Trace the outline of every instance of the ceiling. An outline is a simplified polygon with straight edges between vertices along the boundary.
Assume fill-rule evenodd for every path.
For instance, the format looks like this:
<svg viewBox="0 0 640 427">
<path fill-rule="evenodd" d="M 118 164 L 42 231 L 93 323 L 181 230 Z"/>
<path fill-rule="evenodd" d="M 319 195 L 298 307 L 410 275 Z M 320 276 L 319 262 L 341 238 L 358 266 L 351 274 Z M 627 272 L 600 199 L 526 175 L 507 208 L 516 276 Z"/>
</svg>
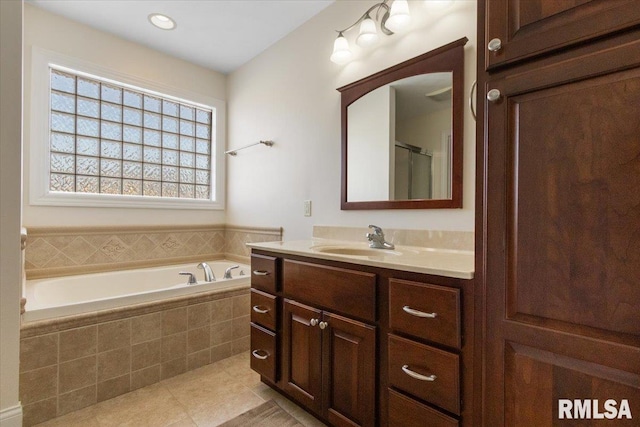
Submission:
<svg viewBox="0 0 640 427">
<path fill-rule="evenodd" d="M 331 4 L 335 0 L 25 0 L 29 3 L 73 20 L 182 59 L 225 74 L 233 71 L 260 53 Z M 170 31 L 158 29 L 150 24 L 147 17 L 152 13 L 162 13 L 177 21 L 177 27 Z"/>
</svg>

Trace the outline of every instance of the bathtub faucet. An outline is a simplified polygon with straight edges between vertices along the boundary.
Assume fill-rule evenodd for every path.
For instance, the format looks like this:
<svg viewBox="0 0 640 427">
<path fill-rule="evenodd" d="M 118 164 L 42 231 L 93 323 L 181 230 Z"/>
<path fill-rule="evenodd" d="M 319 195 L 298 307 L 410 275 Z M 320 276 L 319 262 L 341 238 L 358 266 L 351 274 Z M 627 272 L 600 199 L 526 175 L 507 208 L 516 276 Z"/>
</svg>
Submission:
<svg viewBox="0 0 640 427">
<path fill-rule="evenodd" d="M 187 284 L 189 285 L 196 284 L 197 284 L 197 281 L 194 274 L 189 272 L 180 272 L 177 274 L 181 275 L 185 275 L 189 276 Z"/>
<path fill-rule="evenodd" d="M 222 278 L 226 279 L 230 279 L 232 278 L 231 274 L 231 270 L 239 268 L 239 265 L 235 265 L 230 267 L 225 270 L 224 277 Z"/>
<path fill-rule="evenodd" d="M 196 267 L 204 270 L 204 278 L 205 282 L 215 282 L 216 280 L 215 276 L 212 270 L 208 264 L 204 262 L 201 263 Z"/>
</svg>

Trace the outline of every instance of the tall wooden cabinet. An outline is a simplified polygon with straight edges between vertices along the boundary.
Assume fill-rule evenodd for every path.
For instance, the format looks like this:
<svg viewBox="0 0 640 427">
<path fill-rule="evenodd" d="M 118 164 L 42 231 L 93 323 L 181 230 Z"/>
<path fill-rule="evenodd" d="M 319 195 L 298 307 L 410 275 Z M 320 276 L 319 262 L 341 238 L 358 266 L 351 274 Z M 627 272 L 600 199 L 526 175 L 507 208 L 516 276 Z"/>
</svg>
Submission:
<svg viewBox="0 0 640 427">
<path fill-rule="evenodd" d="M 486 0 L 479 5 L 478 116 L 478 167 L 477 276 L 482 278 L 476 302 L 483 325 L 477 341 L 482 343 L 483 353 L 476 361 L 483 366 L 482 399 L 476 403 L 478 423 L 489 426 L 611 425 L 609 419 L 593 419 L 596 412 L 605 413 L 604 401 L 614 399 L 618 412 L 623 400 L 628 403 L 634 419 L 617 419 L 614 425 L 638 425 L 640 413 L 640 3 L 633 0 L 554 1 L 550 0 Z M 590 413 L 572 410 L 577 399 L 581 405 L 589 399 Z M 569 399 L 572 409 L 567 412 L 565 399 Z"/>
</svg>

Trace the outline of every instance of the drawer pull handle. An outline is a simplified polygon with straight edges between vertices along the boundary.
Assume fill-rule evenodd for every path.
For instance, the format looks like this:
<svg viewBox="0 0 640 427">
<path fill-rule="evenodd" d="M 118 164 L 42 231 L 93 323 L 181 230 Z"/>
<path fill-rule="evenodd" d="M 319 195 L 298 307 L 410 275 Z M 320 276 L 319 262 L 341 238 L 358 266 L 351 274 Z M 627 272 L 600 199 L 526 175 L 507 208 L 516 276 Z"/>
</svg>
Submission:
<svg viewBox="0 0 640 427">
<path fill-rule="evenodd" d="M 267 309 L 263 309 L 259 307 L 261 306 L 256 305 L 252 307 L 253 311 L 260 314 L 265 314 L 269 312 L 271 310 Z"/>
<path fill-rule="evenodd" d="M 410 370 L 408 365 L 403 365 L 402 367 L 402 371 L 406 374 L 415 379 L 432 382 L 436 380 L 437 376 L 433 374 L 428 376 L 422 375 Z"/>
<path fill-rule="evenodd" d="M 409 314 L 417 317 L 426 318 L 433 318 L 437 317 L 437 313 L 428 313 L 413 309 L 408 306 L 404 306 L 402 310 Z"/>
<path fill-rule="evenodd" d="M 260 360 L 264 360 L 268 358 L 269 354 L 265 351 L 266 355 L 261 355 L 260 352 L 264 350 L 253 350 L 252 353 L 253 357 L 254 357 Z"/>
<path fill-rule="evenodd" d="M 257 276 L 266 276 L 270 274 L 268 271 L 262 270 L 253 270 L 253 274 Z"/>
</svg>

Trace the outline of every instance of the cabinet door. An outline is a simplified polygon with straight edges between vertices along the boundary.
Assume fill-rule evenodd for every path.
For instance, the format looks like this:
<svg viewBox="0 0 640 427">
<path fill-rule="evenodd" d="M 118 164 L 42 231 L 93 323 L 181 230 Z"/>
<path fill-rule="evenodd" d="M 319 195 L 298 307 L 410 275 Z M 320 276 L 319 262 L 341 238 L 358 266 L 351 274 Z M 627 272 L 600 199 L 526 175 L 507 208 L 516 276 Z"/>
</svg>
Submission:
<svg viewBox="0 0 640 427">
<path fill-rule="evenodd" d="M 375 327 L 340 316 L 325 312 L 321 326 L 324 332 L 323 341 L 323 376 L 325 395 L 325 415 L 332 425 L 339 427 L 366 426 L 373 426 L 375 422 L 375 384 L 376 368 L 375 364 L 376 336 Z"/>
<path fill-rule="evenodd" d="M 591 413 L 596 398 L 602 414 L 604 401 L 612 398 L 620 409 L 626 399 L 634 418 L 616 420 L 615 426 L 637 425 L 640 408 L 640 101 L 640 37 L 636 32 L 559 55 L 556 62 L 540 68 L 518 69 L 503 78 L 488 82 L 486 89 L 498 89 L 502 97 L 486 105 L 488 129 L 485 190 L 486 204 L 486 281 L 485 426 L 527 426 L 584 425 L 577 421 L 567 421 L 566 399 L 570 399 L 572 417 L 576 417 L 574 398 L 587 405 Z"/>
<path fill-rule="evenodd" d="M 640 7 L 637 0 L 484 0 L 486 9 L 486 42 L 496 39 L 501 40 L 501 48 L 495 51 L 486 51 L 486 69 L 539 55 L 640 24 Z"/>
<path fill-rule="evenodd" d="M 289 300 L 284 300 L 283 348 L 283 388 L 300 402 L 319 414 L 322 408 L 321 351 L 321 329 L 317 326 L 321 318 L 321 311 L 317 309 Z"/>
</svg>

